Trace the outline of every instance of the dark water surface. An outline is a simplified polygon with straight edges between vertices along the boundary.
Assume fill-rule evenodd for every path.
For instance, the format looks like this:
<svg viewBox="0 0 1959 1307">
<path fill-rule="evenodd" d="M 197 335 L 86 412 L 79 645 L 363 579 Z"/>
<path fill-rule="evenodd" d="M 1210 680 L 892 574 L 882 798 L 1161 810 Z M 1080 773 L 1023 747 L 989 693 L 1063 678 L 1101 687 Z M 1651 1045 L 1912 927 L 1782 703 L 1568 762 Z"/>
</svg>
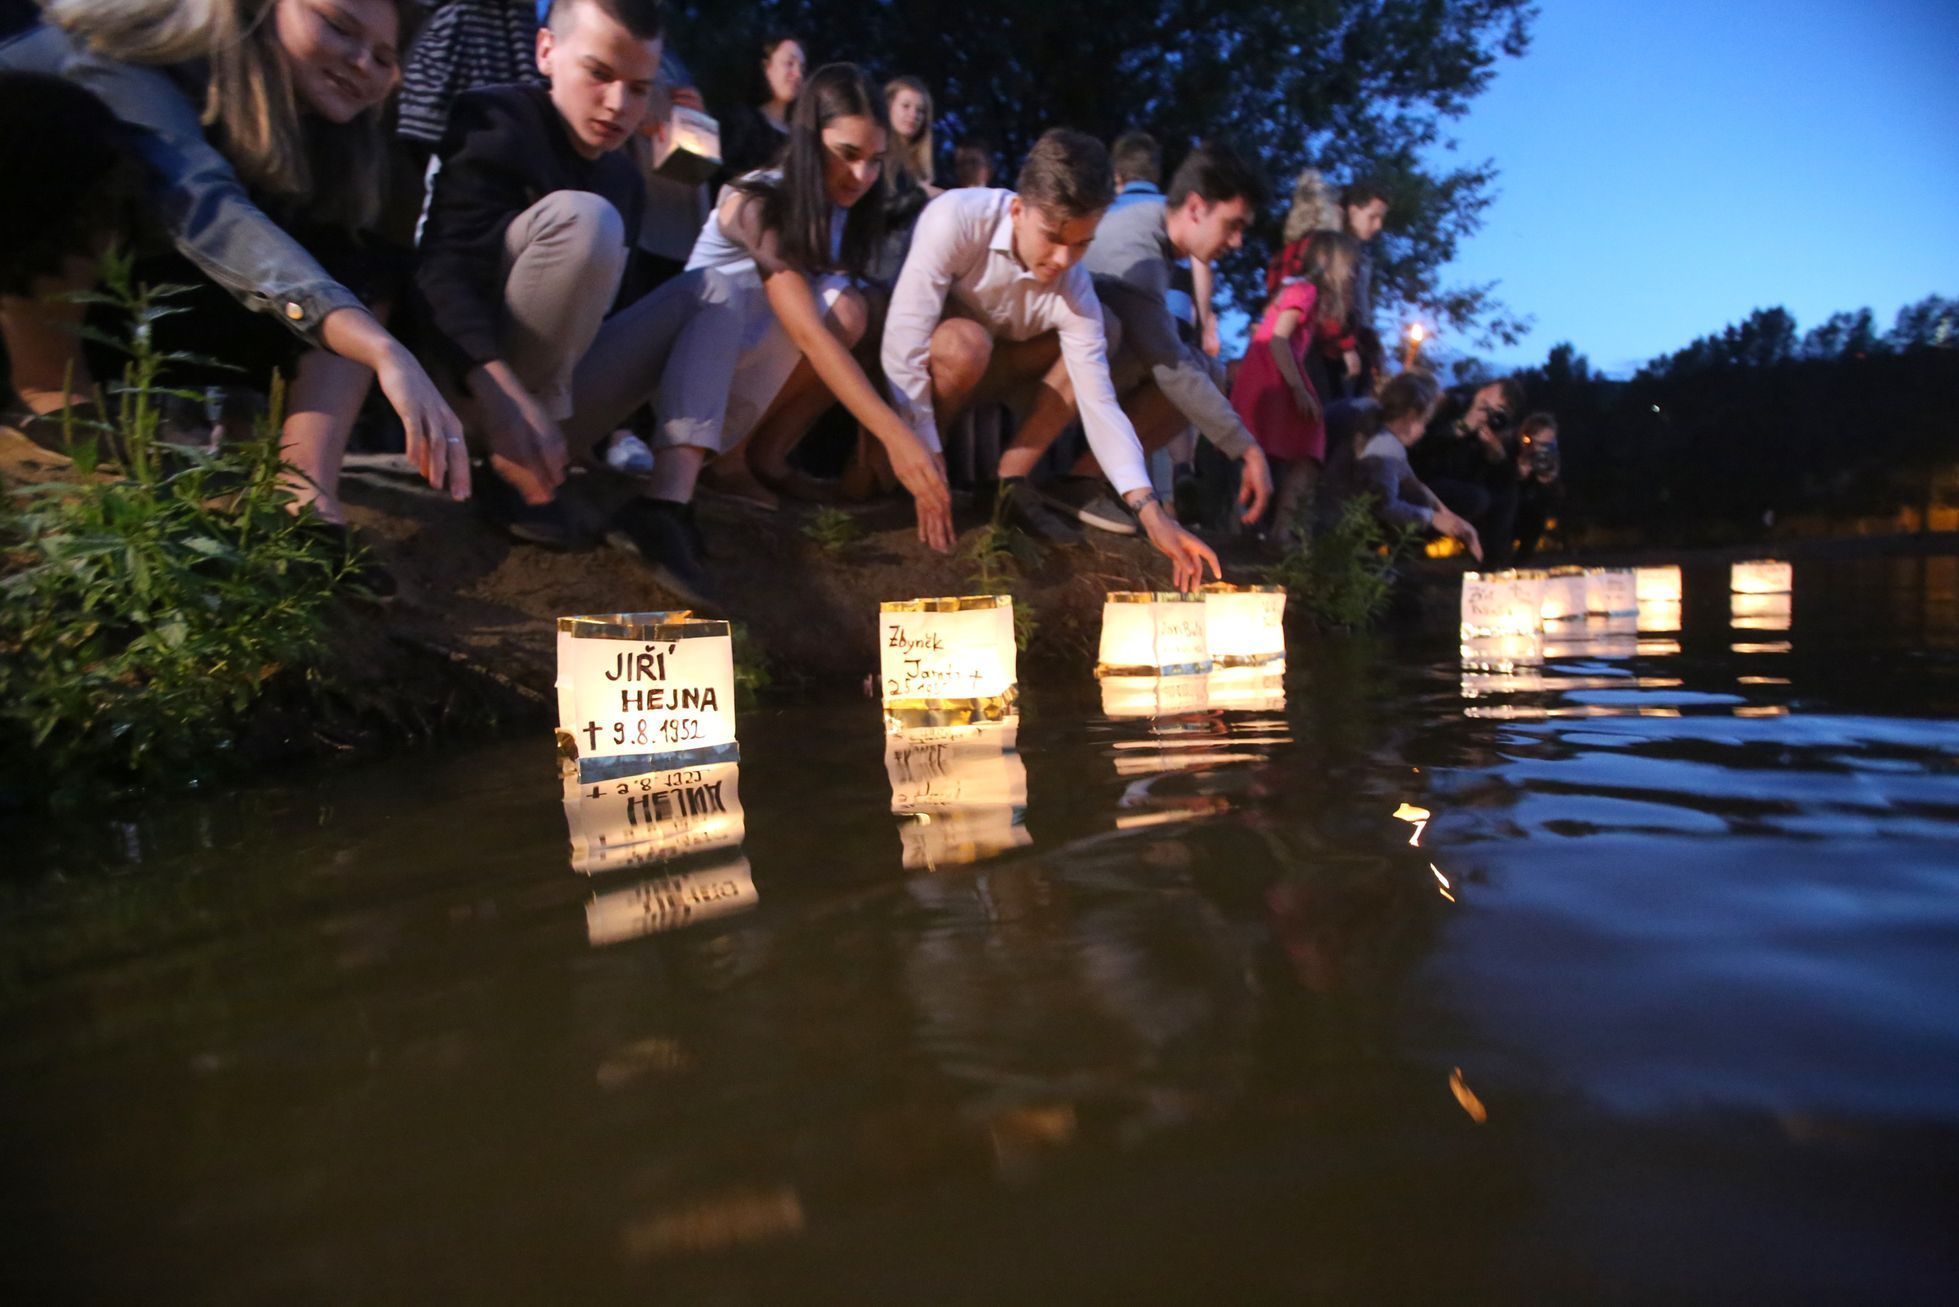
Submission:
<svg viewBox="0 0 1959 1307">
<path fill-rule="evenodd" d="M 874 703 L 766 706 L 741 717 L 743 838 L 669 864 L 575 874 L 550 741 L 522 742 L 10 830 L 0 894 L 0 1298 L 12 1303 L 642 1302 L 1955 1301 L 1959 1236 L 1959 559 L 1797 566 L 1793 622 L 1731 613 L 1724 569 L 1688 569 L 1683 632 L 1604 633 L 1518 669 L 1465 669 L 1452 632 L 1296 649 L 1282 706 L 1109 719 L 1093 681 L 1029 694 L 1013 752 L 922 744 L 887 759 Z"/>
</svg>

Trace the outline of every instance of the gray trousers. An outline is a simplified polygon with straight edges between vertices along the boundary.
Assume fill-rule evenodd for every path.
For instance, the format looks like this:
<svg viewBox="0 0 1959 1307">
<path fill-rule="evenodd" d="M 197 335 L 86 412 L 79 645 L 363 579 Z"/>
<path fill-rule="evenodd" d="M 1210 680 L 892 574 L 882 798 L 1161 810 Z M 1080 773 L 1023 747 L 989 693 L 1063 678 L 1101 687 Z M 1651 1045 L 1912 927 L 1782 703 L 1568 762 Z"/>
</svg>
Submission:
<svg viewBox="0 0 1959 1307">
<path fill-rule="evenodd" d="M 729 396 L 728 376 L 742 343 L 741 291 L 731 280 L 712 270 L 683 273 L 608 318 L 624 272 L 628 253 L 620 214 L 608 201 L 590 192 L 560 191 L 547 195 L 511 221 L 504 242 L 504 311 L 499 327 L 499 350 L 518 378 L 562 429 L 569 449 L 576 454 L 592 449 L 647 401 L 655 403 L 659 444 L 718 448 Z"/>
</svg>

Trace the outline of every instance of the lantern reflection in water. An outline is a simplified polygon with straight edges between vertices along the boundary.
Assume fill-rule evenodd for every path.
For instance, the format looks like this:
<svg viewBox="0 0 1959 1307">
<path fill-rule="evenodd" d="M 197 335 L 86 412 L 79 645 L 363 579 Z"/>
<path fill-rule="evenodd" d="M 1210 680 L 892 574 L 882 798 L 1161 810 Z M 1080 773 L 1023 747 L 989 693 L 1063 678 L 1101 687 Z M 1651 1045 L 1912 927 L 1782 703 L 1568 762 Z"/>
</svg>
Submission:
<svg viewBox="0 0 1959 1307">
<path fill-rule="evenodd" d="M 1592 617 L 1579 622 L 1559 624 L 1555 627 L 1547 625 L 1542 644 L 1543 657 L 1547 659 L 1582 657 L 1610 660 L 1632 658 L 1637 652 L 1637 627 L 1635 618 L 1629 615 L 1620 617 Z"/>
<path fill-rule="evenodd" d="M 1200 675 L 1210 670 L 1206 601 L 1202 595 L 1187 595 L 1171 592 L 1112 592 L 1105 599 L 1096 673 L 1100 677 Z"/>
<path fill-rule="evenodd" d="M 560 756 L 576 760 L 579 775 L 586 781 L 688 765 L 737 761 L 732 647 L 728 622 L 700 620 L 683 611 L 560 617 L 557 622 L 557 689 Z"/>
<path fill-rule="evenodd" d="M 1017 749 L 1018 718 L 1001 722 L 962 726 L 916 728 L 894 732 L 886 736 L 885 765 L 892 792 L 891 811 L 907 819 L 900 827 L 903 864 L 908 869 L 927 869 L 974 862 L 1028 844 L 1032 838 L 1024 824 L 1027 795 L 1026 767 Z"/>
<path fill-rule="evenodd" d="M 1214 667 L 1235 668 L 1283 662 L 1286 653 L 1283 617 L 1287 595 L 1282 586 L 1240 586 L 1218 583 L 1203 587 L 1208 653 Z"/>
<path fill-rule="evenodd" d="M 1791 595 L 1787 593 L 1737 592 L 1731 595 L 1731 620 L 1733 628 L 1751 630 L 1784 631 L 1791 629 L 1793 612 Z"/>
<path fill-rule="evenodd" d="M 879 631 L 882 693 L 887 730 L 1003 721 L 1013 714 L 1017 698 L 1017 653 L 1011 595 L 981 595 L 882 602 Z"/>
<path fill-rule="evenodd" d="M 758 899 L 749 866 L 739 847 L 746 831 L 738 789 L 738 764 L 724 762 L 581 782 L 572 766 L 565 767 L 563 798 L 574 870 L 589 875 L 642 869 L 654 864 L 673 862 L 676 868 L 667 874 L 596 892 L 586 907 L 588 941 L 597 946 L 678 928 L 751 908 Z"/>
</svg>

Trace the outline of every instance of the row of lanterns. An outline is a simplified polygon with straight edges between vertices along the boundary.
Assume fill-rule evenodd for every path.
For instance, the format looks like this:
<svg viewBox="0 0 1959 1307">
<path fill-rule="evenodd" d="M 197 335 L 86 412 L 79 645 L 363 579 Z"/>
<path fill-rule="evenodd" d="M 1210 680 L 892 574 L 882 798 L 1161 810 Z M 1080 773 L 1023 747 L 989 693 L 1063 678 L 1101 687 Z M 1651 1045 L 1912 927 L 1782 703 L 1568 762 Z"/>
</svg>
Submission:
<svg viewBox="0 0 1959 1307">
<path fill-rule="evenodd" d="M 674 861 L 686 869 L 595 895 L 588 905 L 588 936 L 597 945 L 740 911 L 757 899 L 743 843 L 731 632 L 727 623 L 680 612 L 564 617 L 557 622 L 559 742 L 573 868 L 590 875 Z M 908 869 L 974 861 L 1025 843 L 1026 771 L 1017 746 L 1017 653 L 1011 596 L 986 594 L 882 603 L 878 631 L 888 777 Z M 1152 717 L 1217 708 L 1271 711 L 1283 706 L 1283 588 L 1215 585 L 1196 595 L 1130 591 L 1107 596 L 1097 668 L 1108 716 Z"/>
<path fill-rule="evenodd" d="M 1463 578 L 1460 605 L 1461 634 L 1465 640 L 1555 632 L 1587 619 L 1641 618 L 1641 628 L 1652 626 L 1670 612 L 1676 630 L 1683 590 L 1681 570 L 1677 564 L 1634 568 L 1560 568 L 1545 570 L 1518 569 L 1489 573 L 1467 572 Z M 1733 563 L 1730 574 L 1731 601 L 1736 619 L 1789 617 L 1793 570 L 1785 560 L 1757 560 Z"/>
</svg>

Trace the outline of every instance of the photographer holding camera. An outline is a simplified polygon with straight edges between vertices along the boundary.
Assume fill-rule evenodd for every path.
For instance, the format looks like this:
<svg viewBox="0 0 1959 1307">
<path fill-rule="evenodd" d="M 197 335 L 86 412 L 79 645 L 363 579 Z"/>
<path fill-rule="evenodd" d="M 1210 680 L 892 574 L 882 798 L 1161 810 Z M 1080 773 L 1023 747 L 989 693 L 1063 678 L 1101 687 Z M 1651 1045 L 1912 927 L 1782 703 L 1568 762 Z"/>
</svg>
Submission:
<svg viewBox="0 0 1959 1307">
<path fill-rule="evenodd" d="M 1538 411 L 1526 418 L 1520 427 L 1517 466 L 1519 492 L 1515 523 L 1515 561 L 1521 564 L 1529 560 L 1563 497 L 1557 423 L 1553 415 Z"/>
<path fill-rule="evenodd" d="M 1493 566 L 1508 565 L 1522 487 L 1516 422 L 1526 400 L 1521 385 L 1511 377 L 1473 387 L 1452 389 L 1411 455 L 1416 473 L 1448 508 L 1474 525 L 1483 544 L 1486 562 Z"/>
</svg>

